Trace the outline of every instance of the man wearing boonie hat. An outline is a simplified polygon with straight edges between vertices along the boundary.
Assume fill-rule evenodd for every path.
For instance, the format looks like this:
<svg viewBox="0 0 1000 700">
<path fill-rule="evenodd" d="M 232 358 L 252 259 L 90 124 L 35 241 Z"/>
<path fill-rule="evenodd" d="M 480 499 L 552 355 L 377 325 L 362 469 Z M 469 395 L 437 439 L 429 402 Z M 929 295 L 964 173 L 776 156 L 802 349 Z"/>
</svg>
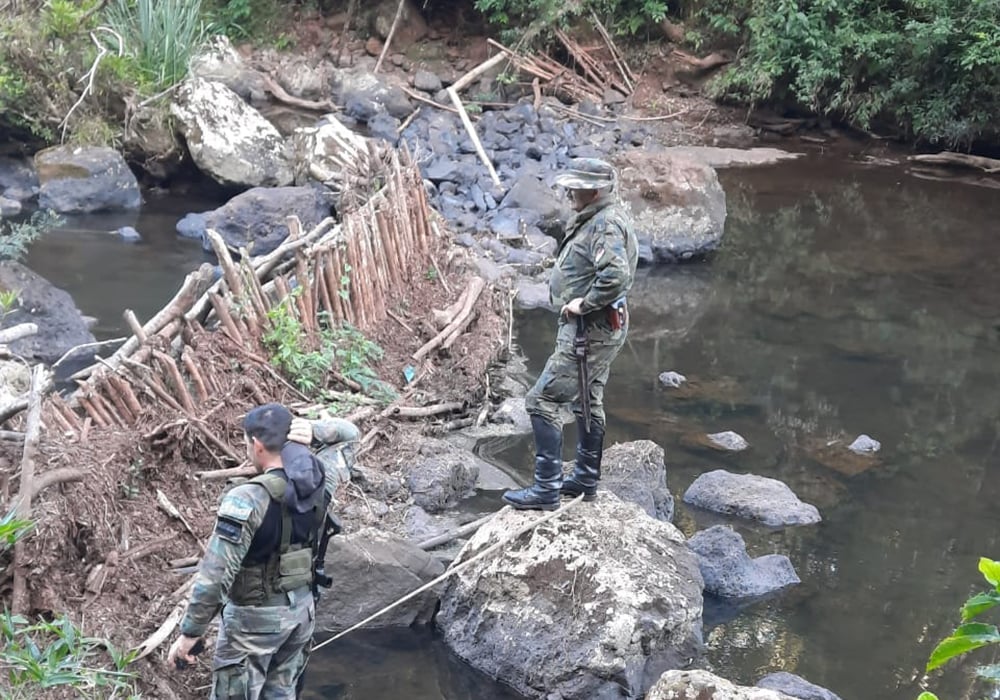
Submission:
<svg viewBox="0 0 1000 700">
<path fill-rule="evenodd" d="M 560 494 L 573 497 L 583 494 L 585 500 L 594 500 L 599 479 L 605 429 L 603 394 L 612 363 L 625 341 L 629 322 L 624 300 L 633 283 L 638 259 L 638 244 L 631 225 L 616 198 L 617 173 L 614 167 L 601 159 L 586 158 L 572 160 L 571 167 L 555 176 L 553 185 L 568 188 L 576 213 L 567 226 L 566 236 L 558 249 L 550 280 L 550 301 L 560 309 L 555 349 L 535 384 L 525 398 L 533 429 L 536 456 L 533 486 L 504 493 L 503 501 L 517 509 L 555 510 L 559 505 Z M 562 435 L 560 407 L 571 404 L 578 426 L 575 469 L 564 481 L 562 469 Z M 579 367 L 573 344 L 579 331 L 587 345 L 586 363 L 590 420 L 586 421 L 587 405 L 581 399 Z"/>
</svg>

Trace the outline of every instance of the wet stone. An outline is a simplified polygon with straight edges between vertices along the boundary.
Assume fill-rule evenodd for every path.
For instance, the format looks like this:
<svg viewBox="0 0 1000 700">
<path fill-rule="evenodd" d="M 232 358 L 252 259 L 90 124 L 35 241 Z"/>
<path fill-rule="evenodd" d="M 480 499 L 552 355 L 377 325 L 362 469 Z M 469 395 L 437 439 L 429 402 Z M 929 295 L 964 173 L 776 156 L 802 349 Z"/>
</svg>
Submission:
<svg viewBox="0 0 1000 700">
<path fill-rule="evenodd" d="M 725 431 L 720 433 L 710 434 L 706 436 L 710 443 L 720 449 L 728 451 L 741 451 L 748 448 L 749 444 L 744 438 L 734 431 Z"/>
<path fill-rule="evenodd" d="M 662 372 L 657 378 L 664 387 L 673 388 L 678 388 L 686 382 L 687 380 L 685 376 L 679 373 L 672 371 Z"/>
<path fill-rule="evenodd" d="M 855 439 L 848 448 L 848 449 L 857 454 L 873 454 L 877 452 L 881 449 L 881 443 L 865 434 L 862 434 Z"/>
</svg>

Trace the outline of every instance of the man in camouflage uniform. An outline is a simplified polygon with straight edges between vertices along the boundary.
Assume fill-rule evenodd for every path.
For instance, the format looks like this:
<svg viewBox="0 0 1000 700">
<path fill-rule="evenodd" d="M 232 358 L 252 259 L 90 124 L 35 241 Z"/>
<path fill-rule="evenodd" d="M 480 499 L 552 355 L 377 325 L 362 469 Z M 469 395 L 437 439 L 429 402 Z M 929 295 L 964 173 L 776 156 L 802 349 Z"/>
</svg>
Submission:
<svg viewBox="0 0 1000 700">
<path fill-rule="evenodd" d="M 597 159 L 574 159 L 569 171 L 558 174 L 554 184 L 569 189 L 576 213 L 567 226 L 567 233 L 558 250 L 550 281 L 550 301 L 560 309 L 555 349 L 525 401 L 532 424 L 536 454 L 533 486 L 505 493 L 502 500 L 517 509 L 556 510 L 560 494 L 573 497 L 583 493 L 585 501 L 594 499 L 600 474 L 605 427 L 603 396 L 612 363 L 626 340 L 628 321 L 624 298 L 632 286 L 638 259 L 638 243 L 630 223 L 616 201 L 617 172 L 612 165 Z M 571 404 L 579 428 L 574 474 L 563 481 L 561 406 Z M 587 361 L 589 372 L 590 424 L 586 424 L 580 400 L 577 360 L 573 349 L 580 316 L 589 342 Z"/>
<path fill-rule="evenodd" d="M 191 651 L 220 609 L 222 618 L 213 664 L 213 700 L 283 700 L 297 697 L 297 684 L 305 669 L 312 640 L 315 613 L 313 560 L 335 489 L 354 460 L 349 445 L 358 438 L 357 428 L 347 421 L 332 419 L 312 423 L 292 417 L 288 409 L 278 404 L 268 404 L 249 411 L 243 425 L 249 458 L 261 475 L 233 488 L 224 496 L 219 507 L 216 524 L 200 566 L 187 611 L 180 625 L 181 634 L 169 651 L 168 664 L 195 662 Z M 316 458 L 305 445 L 318 441 L 327 445 Z"/>
</svg>

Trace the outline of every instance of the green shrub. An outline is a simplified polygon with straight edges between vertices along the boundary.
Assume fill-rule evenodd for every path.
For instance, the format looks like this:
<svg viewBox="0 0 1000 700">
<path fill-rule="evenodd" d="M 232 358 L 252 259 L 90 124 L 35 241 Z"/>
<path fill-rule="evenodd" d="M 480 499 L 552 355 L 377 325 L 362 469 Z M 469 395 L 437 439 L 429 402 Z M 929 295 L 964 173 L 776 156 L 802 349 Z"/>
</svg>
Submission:
<svg viewBox="0 0 1000 700">
<path fill-rule="evenodd" d="M 506 41 L 516 39 L 521 43 L 529 43 L 536 37 L 546 38 L 552 28 L 568 26 L 575 19 L 589 17 L 592 12 L 599 16 L 605 24 L 619 33 L 633 35 L 666 17 L 668 5 L 664 0 L 579 0 L 573 3 L 562 0 L 475 0 L 474 5 L 492 23 L 504 29 Z"/>
<path fill-rule="evenodd" d="M 190 59 L 199 48 L 206 34 L 205 26 L 201 14 L 201 0 L 116 0 L 109 9 L 107 19 L 112 26 L 124 39 L 127 53 L 135 60 L 135 65 L 146 80 L 158 87 L 168 87 L 186 78 Z M 128 63 L 116 66 L 119 71 L 128 67 Z"/>
<path fill-rule="evenodd" d="M 33 242 L 45 232 L 61 224 L 63 219 L 50 210 L 40 210 L 33 213 L 27 220 L 14 223 L 7 223 L 0 227 L 0 260 L 13 260 L 18 261 L 23 257 L 31 243 Z"/>
<path fill-rule="evenodd" d="M 1000 3 L 996 0 L 904 0 L 891 4 L 851 0 L 708 0 L 687 6 L 698 27 L 691 37 L 697 43 L 735 39 L 741 47 L 738 61 L 709 86 L 711 95 L 750 105 L 775 102 L 841 118 L 863 130 L 878 124 L 895 128 L 901 137 L 954 146 L 966 145 L 983 136 L 996 135 L 995 116 L 1000 108 Z"/>
</svg>

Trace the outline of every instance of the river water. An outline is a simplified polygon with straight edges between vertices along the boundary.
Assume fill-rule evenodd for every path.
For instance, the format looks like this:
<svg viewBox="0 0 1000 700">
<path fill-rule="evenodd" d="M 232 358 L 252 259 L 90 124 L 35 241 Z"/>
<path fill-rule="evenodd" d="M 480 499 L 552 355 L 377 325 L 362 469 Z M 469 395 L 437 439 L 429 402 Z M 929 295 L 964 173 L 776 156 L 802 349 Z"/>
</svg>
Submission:
<svg viewBox="0 0 1000 700">
<path fill-rule="evenodd" d="M 997 466 L 1000 354 L 1000 199 L 992 189 L 917 179 L 900 168 L 865 166 L 812 156 L 777 167 L 720 171 L 730 210 L 724 249 L 708 264 L 643 270 L 632 297 L 632 339 L 615 364 L 607 396 L 609 442 L 651 438 L 666 449 L 669 485 L 678 501 L 677 525 L 687 534 L 720 521 L 686 509 L 679 497 L 699 474 L 717 467 L 779 478 L 824 515 L 819 526 L 774 530 L 732 520 L 753 554 L 787 553 L 803 584 L 741 612 L 714 610 L 707 635 L 709 663 L 721 675 L 749 685 L 768 672 L 785 669 L 831 689 L 847 700 L 913 700 L 919 691 L 924 663 L 935 642 L 951 631 L 964 598 L 982 587 L 976 564 L 979 556 L 997 556 Z M 104 233 L 74 231 L 50 233 L 33 247 L 27 264 L 72 293 L 83 312 L 97 317 L 100 338 L 123 334 L 122 310 L 129 306 L 145 319 L 171 297 L 184 274 L 205 259 L 198 244 L 176 239 L 171 230 L 176 217 L 210 204 L 168 200 L 147 205 L 137 226 L 147 240 L 131 247 Z M 328 646 L 311 661 L 307 698 L 513 699 L 509 691 L 465 667 L 429 632 L 370 632 Z M 539 311 L 519 314 L 515 331 L 533 374 L 540 370 L 553 337 L 552 315 Z M 883 443 L 875 466 L 828 459 L 822 446 L 865 433 Z M 973 697 L 970 662 L 954 664 L 929 683 L 943 698 Z M 692 444 L 691 435 L 734 429 L 752 444 L 748 451 L 728 456 Z M 527 478 L 531 444 L 520 438 L 498 455 Z M 682 396 L 659 387 L 656 376 L 667 369 L 683 373 L 698 387 Z M 102 231 L 118 226 L 91 219 L 78 227 Z"/>
</svg>

